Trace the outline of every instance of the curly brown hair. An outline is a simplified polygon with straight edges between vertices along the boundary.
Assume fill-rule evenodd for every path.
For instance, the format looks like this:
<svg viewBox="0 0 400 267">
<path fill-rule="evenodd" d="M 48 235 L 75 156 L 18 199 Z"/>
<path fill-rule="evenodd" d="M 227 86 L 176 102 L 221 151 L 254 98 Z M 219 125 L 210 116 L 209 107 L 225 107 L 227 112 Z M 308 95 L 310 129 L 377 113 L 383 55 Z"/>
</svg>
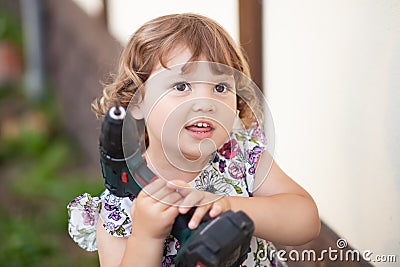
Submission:
<svg viewBox="0 0 400 267">
<path fill-rule="evenodd" d="M 241 48 L 235 42 L 229 34 L 215 21 L 202 15 L 190 13 L 166 15 L 156 18 L 144 24 L 132 35 L 121 54 L 118 72 L 111 83 L 104 84 L 103 95 L 92 102 L 92 110 L 99 116 L 103 115 L 117 100 L 122 106 L 127 107 L 136 91 L 146 82 L 155 66 L 159 63 L 166 68 L 165 61 L 170 51 L 178 44 L 184 44 L 192 53 L 191 61 L 196 61 L 200 56 L 204 56 L 210 61 L 226 65 L 237 70 L 250 80 L 250 72 L 248 63 Z M 257 99 L 254 89 L 249 86 L 240 86 L 237 90 L 237 107 L 244 125 L 248 127 L 254 120 L 254 115 L 261 116 L 255 106 L 252 110 L 247 103 L 256 103 Z"/>
</svg>

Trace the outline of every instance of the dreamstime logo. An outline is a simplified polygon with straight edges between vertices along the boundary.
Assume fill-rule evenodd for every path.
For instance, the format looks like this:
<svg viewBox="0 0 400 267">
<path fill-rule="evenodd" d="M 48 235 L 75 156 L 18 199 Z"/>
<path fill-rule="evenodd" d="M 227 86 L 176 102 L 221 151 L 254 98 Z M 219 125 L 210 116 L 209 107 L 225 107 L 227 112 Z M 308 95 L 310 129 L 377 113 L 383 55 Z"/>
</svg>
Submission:
<svg viewBox="0 0 400 267">
<path fill-rule="evenodd" d="M 336 243 L 336 244 L 339 249 L 343 249 L 347 247 L 348 246 L 347 241 L 347 240 L 340 238 L 339 238 Z"/>
<path fill-rule="evenodd" d="M 339 238 L 336 242 L 336 248 L 329 247 L 328 249 L 324 249 L 318 252 L 312 249 L 299 251 L 297 250 L 292 250 L 288 251 L 284 250 L 270 250 L 268 255 L 267 253 L 262 254 L 264 259 L 267 257 L 271 258 L 276 257 L 280 260 L 284 262 L 289 261 L 297 262 L 302 261 L 310 261 L 314 262 L 327 260 L 332 261 L 341 261 L 346 262 L 355 261 L 359 262 L 359 261 L 363 260 L 367 262 L 397 262 L 397 255 L 392 254 L 390 255 L 376 254 L 371 250 L 365 250 L 361 251 L 354 249 L 349 249 L 347 239 Z"/>
</svg>

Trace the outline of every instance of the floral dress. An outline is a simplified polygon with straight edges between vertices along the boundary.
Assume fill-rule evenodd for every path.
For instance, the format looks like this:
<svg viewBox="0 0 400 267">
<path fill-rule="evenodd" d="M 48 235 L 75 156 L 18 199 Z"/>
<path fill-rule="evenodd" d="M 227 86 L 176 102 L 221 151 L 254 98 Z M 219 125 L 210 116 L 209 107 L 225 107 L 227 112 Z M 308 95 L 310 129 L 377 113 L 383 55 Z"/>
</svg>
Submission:
<svg viewBox="0 0 400 267">
<path fill-rule="evenodd" d="M 202 171 L 190 184 L 194 188 L 225 196 L 234 196 L 251 197 L 253 188 L 255 170 L 258 159 L 265 149 L 263 135 L 259 128 L 252 128 L 248 130 L 232 131 L 228 140 L 211 156 L 209 161 Z M 117 237 L 129 237 L 131 233 L 132 221 L 129 211 L 135 197 L 118 197 L 106 190 L 99 196 L 93 197 L 86 193 L 79 196 L 68 204 L 69 224 L 68 228 L 70 236 L 79 246 L 88 251 L 97 251 L 96 238 L 96 226 L 98 218 L 102 219 L 105 230 L 111 235 Z M 247 257 L 241 266 L 246 267 L 254 266 L 255 267 L 286 266 L 286 264 L 279 261 L 276 255 L 277 250 L 271 242 L 253 236 Z M 171 235 L 165 240 L 162 267 L 174 266 L 174 259 L 179 251 L 180 245 L 177 239 Z"/>
</svg>

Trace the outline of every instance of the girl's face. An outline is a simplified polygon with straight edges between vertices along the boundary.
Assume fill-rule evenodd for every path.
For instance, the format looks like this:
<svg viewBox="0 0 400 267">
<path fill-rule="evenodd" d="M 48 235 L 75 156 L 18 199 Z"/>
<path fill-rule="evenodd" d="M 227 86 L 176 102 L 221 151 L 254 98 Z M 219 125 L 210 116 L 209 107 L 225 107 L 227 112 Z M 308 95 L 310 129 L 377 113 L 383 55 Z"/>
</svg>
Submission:
<svg viewBox="0 0 400 267">
<path fill-rule="evenodd" d="M 132 111 L 135 118 L 144 118 L 149 139 L 148 154 L 160 158 L 165 158 L 176 167 L 188 171 L 199 171 L 211 154 L 227 140 L 236 116 L 236 103 L 235 82 L 232 72 L 229 67 L 220 64 L 202 61 L 206 58 L 200 58 L 197 62 L 188 62 L 193 54 L 184 46 L 178 46 L 170 53 L 166 69 L 160 63 L 154 69 L 144 87 L 145 91 L 143 101 Z"/>
</svg>

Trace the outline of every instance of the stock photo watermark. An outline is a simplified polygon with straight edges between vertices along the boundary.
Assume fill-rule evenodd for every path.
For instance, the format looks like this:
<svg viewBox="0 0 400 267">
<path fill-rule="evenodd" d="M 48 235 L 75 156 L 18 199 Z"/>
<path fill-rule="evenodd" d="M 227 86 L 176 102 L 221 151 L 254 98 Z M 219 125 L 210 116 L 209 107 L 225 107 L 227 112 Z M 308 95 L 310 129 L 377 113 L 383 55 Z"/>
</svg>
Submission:
<svg viewBox="0 0 400 267">
<path fill-rule="evenodd" d="M 393 263 L 398 261 L 398 255 L 392 254 L 377 254 L 370 250 L 369 249 L 363 250 L 352 249 L 348 248 L 348 244 L 346 239 L 339 238 L 336 243 L 336 248 L 329 247 L 320 251 L 318 251 L 311 249 L 299 251 L 295 250 L 291 250 L 287 251 L 282 249 L 280 250 L 273 250 L 269 251 L 269 255 L 264 255 L 270 258 L 274 256 L 285 262 L 288 261 L 301 262 L 299 261 L 310 262 L 315 262 L 328 260 L 333 262 L 337 261 L 346 262 L 354 262 L 364 261 L 374 263 Z"/>
</svg>

